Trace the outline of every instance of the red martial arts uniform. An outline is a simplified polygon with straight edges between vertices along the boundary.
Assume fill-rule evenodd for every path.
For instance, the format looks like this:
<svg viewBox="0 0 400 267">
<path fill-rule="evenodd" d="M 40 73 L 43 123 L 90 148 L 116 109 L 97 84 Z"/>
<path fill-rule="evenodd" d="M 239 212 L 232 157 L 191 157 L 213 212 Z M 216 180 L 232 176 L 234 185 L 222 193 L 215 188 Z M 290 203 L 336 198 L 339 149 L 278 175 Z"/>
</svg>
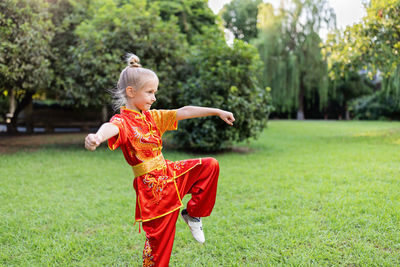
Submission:
<svg viewBox="0 0 400 267">
<path fill-rule="evenodd" d="M 143 255 L 143 266 L 168 266 L 175 233 L 175 224 L 179 214 L 179 210 L 183 205 L 181 200 L 184 195 L 189 193 L 193 195 L 187 205 L 187 212 L 193 217 L 202 217 L 209 216 L 213 208 L 215 201 L 219 171 L 218 162 L 212 158 L 192 159 L 173 162 L 164 159 L 162 153 L 162 136 L 165 131 L 177 129 L 176 110 L 151 110 L 140 113 L 123 107 L 120 114 L 113 116 L 110 121 L 119 128 L 119 134 L 109 139 L 108 144 L 111 150 L 121 147 L 126 161 L 132 166 L 135 176 L 133 184 L 136 194 L 136 205 L 135 220 L 143 223 L 143 228 L 146 233 L 146 240 Z"/>
</svg>

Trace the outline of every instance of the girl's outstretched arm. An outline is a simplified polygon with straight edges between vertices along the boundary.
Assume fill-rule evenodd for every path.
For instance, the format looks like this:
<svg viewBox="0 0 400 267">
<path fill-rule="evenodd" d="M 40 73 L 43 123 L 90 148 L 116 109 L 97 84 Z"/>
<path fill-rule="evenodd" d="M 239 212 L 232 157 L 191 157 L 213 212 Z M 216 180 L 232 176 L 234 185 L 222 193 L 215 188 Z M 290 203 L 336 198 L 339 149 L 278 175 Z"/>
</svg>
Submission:
<svg viewBox="0 0 400 267">
<path fill-rule="evenodd" d="M 209 116 L 218 116 L 227 123 L 227 124 L 232 125 L 235 120 L 233 114 L 230 112 L 215 108 L 211 108 L 194 106 L 185 106 L 183 107 L 178 109 L 177 112 L 177 121 L 192 118 L 204 117 Z"/>
<path fill-rule="evenodd" d="M 101 143 L 110 138 L 118 134 L 119 130 L 117 126 L 111 123 L 104 123 L 99 129 L 96 134 L 89 134 L 85 139 L 85 148 L 92 151 L 96 149 Z"/>
</svg>

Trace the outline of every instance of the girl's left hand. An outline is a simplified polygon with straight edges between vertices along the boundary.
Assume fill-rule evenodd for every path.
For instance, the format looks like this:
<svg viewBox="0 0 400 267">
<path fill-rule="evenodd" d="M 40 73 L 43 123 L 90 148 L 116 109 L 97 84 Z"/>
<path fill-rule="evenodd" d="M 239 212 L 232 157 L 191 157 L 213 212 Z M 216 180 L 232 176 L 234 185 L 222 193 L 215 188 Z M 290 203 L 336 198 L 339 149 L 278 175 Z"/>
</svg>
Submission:
<svg viewBox="0 0 400 267">
<path fill-rule="evenodd" d="M 221 110 L 220 114 L 219 112 L 219 117 L 223 120 L 228 124 L 232 126 L 234 121 L 235 121 L 235 119 L 232 113 L 227 111 Z"/>
</svg>

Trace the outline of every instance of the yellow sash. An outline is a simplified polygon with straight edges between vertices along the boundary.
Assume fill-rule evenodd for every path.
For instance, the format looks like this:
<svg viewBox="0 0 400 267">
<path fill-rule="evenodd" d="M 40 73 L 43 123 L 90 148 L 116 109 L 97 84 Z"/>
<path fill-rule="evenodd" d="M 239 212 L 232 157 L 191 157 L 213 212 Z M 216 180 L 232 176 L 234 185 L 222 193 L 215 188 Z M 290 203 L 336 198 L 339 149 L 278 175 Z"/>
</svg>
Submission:
<svg viewBox="0 0 400 267">
<path fill-rule="evenodd" d="M 142 175 L 152 171 L 156 169 L 162 168 L 162 167 L 166 166 L 166 163 L 164 158 L 162 154 L 160 154 L 160 155 L 147 161 L 145 161 L 137 165 L 133 166 L 132 166 L 135 177 L 135 178 Z"/>
</svg>

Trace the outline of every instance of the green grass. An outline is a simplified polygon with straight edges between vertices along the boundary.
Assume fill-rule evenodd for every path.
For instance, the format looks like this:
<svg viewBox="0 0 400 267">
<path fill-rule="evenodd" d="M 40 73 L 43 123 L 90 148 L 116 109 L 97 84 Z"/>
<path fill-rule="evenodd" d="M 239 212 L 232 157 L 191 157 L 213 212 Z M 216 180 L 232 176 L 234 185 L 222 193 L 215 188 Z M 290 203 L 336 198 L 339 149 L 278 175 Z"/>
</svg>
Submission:
<svg viewBox="0 0 400 267">
<path fill-rule="evenodd" d="M 377 122 L 272 121 L 259 139 L 237 146 L 247 146 L 253 151 L 249 153 L 226 153 L 211 155 L 219 160 L 221 169 L 217 200 L 213 213 L 203 220 L 207 241 L 205 245 L 199 245 L 193 240 L 185 224 L 179 218 L 170 266 L 275 266 L 279 265 L 306 266 L 310 265 L 381 266 L 399 266 L 400 259 L 400 123 Z M 140 266 L 145 235 L 138 233 L 138 225 L 133 227 L 135 193 L 132 187 L 132 171 L 125 162 L 121 152 L 112 152 L 103 147 L 93 153 L 77 147 L 53 146 L 34 151 L 0 155 L 0 266 L 44 266 L 48 265 L 75 266 Z M 170 150 L 163 153 L 167 159 L 174 160 L 200 156 Z"/>
</svg>

